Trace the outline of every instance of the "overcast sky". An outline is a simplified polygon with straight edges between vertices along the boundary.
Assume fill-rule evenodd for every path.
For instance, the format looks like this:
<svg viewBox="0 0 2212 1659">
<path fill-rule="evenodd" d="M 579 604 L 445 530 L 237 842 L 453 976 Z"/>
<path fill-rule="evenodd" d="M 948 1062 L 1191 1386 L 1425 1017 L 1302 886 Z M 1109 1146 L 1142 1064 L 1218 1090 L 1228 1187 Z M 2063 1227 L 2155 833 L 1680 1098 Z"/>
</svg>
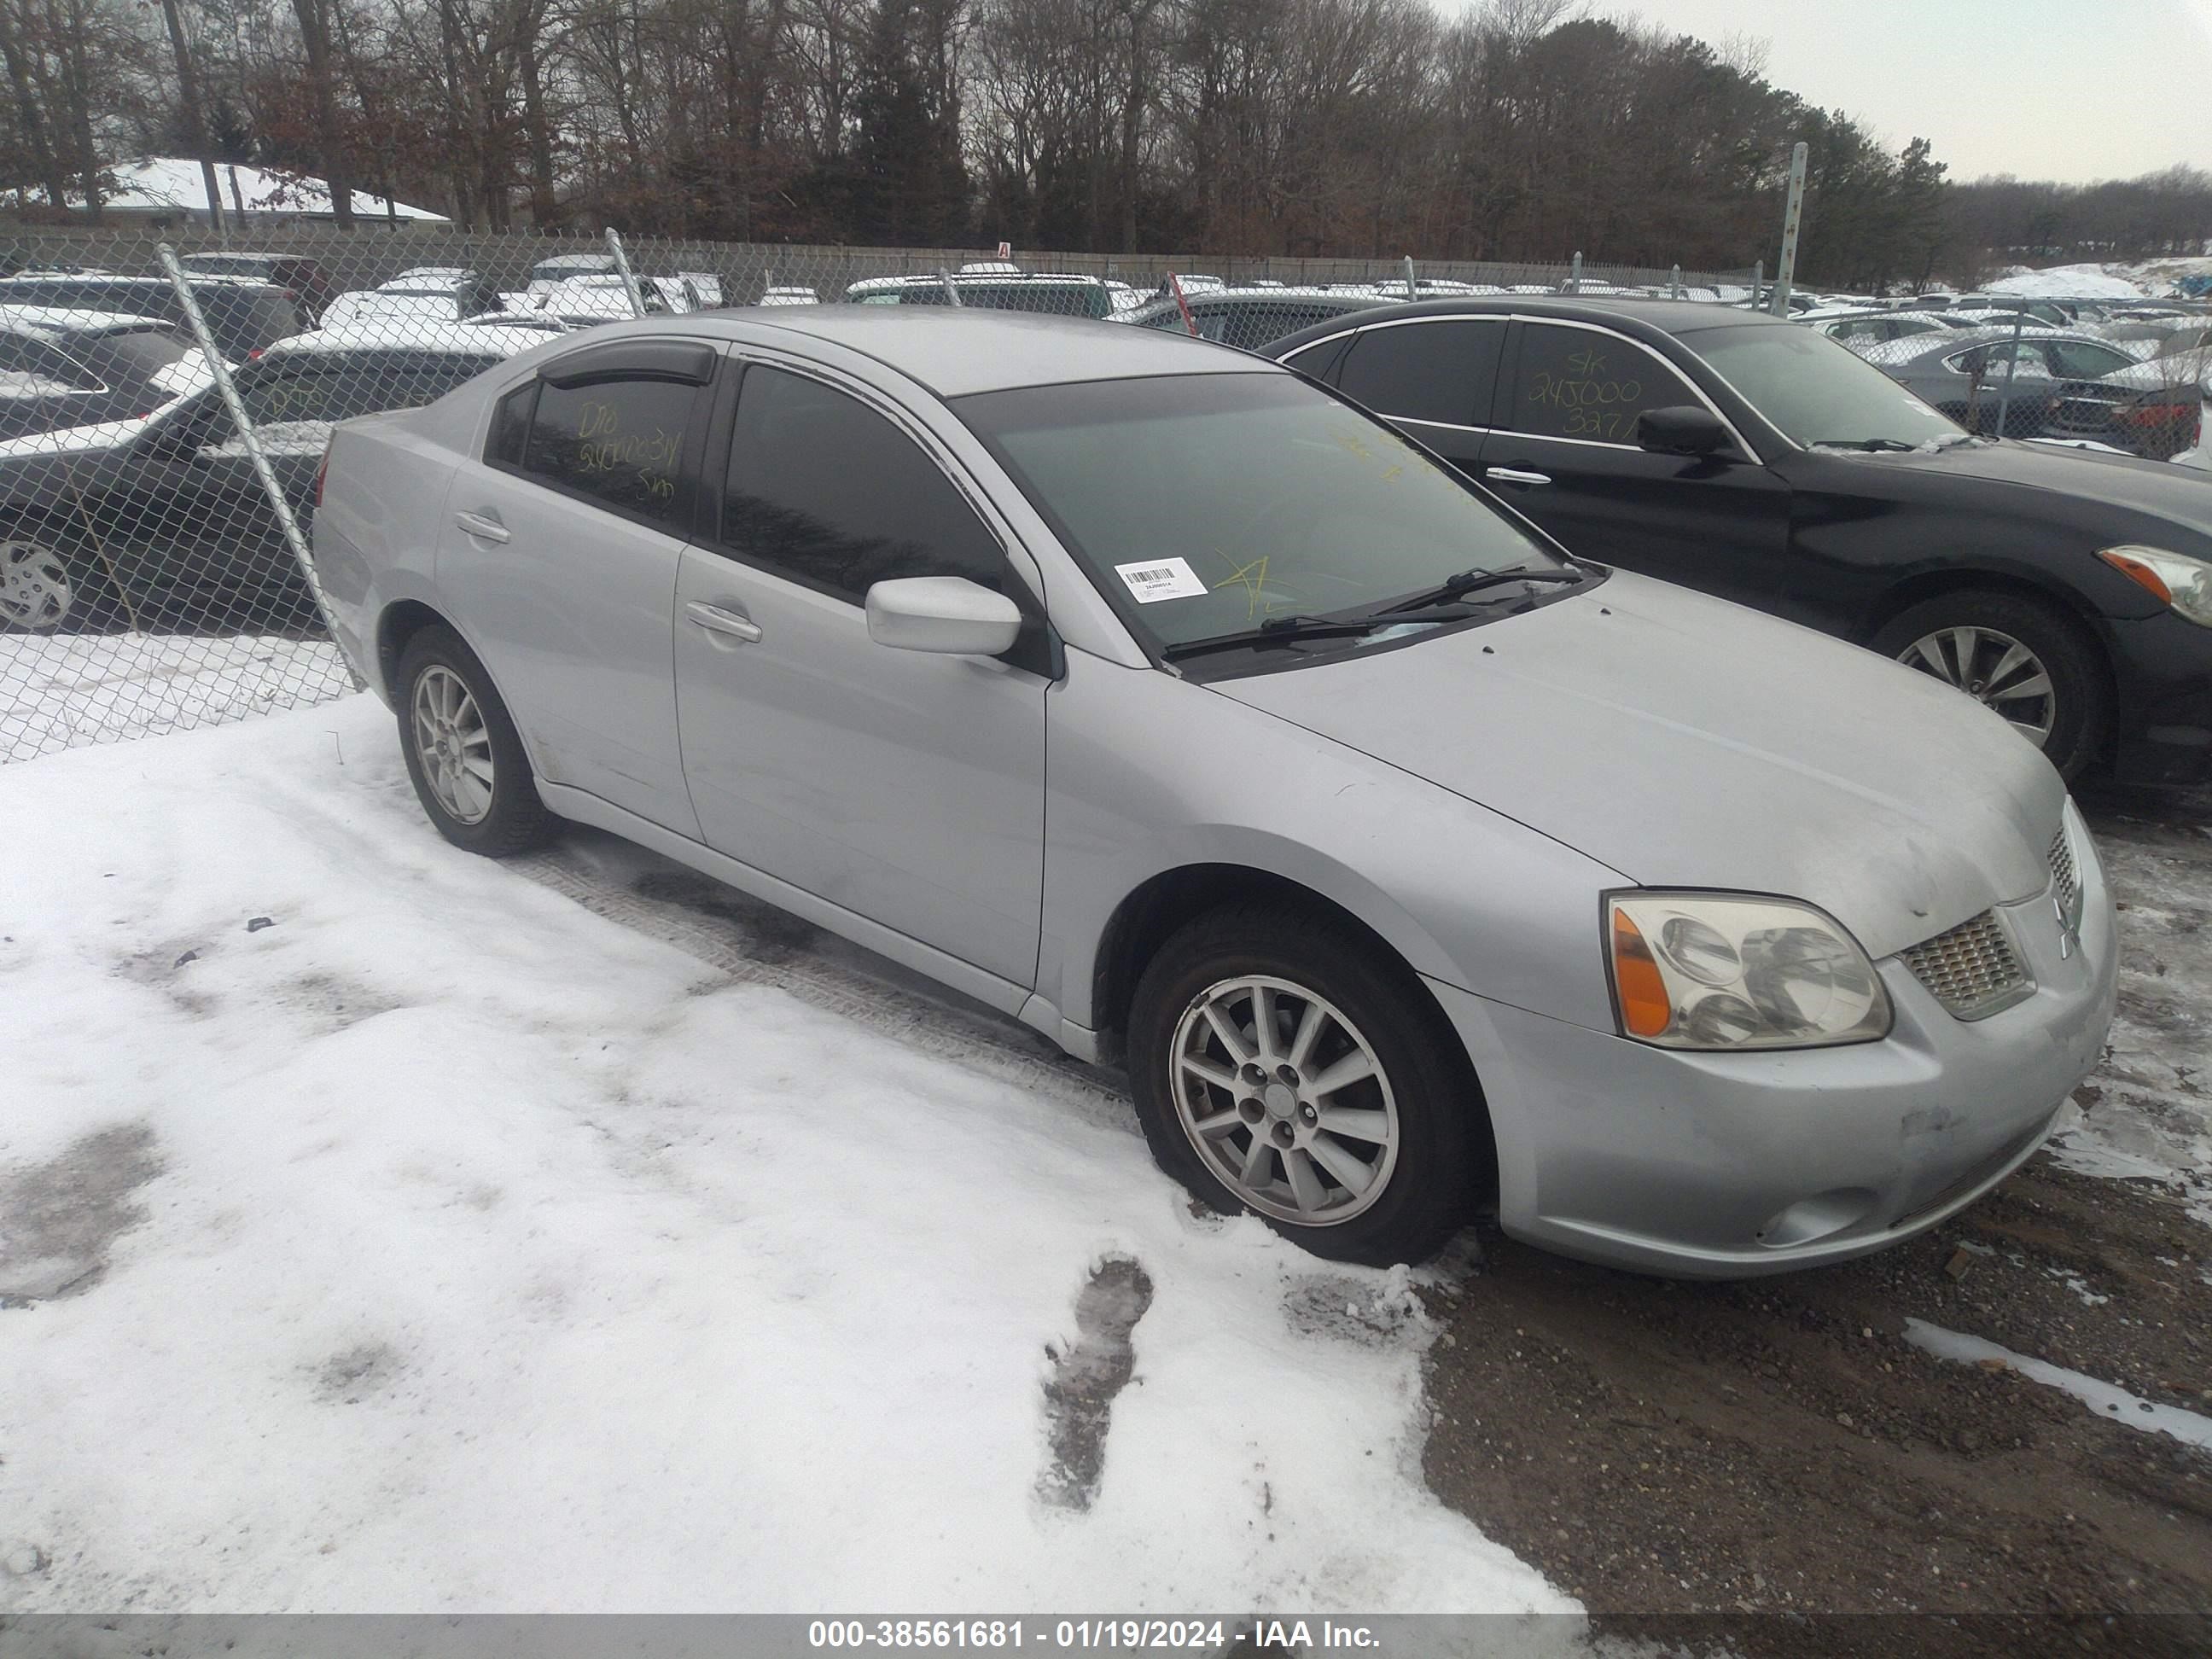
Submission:
<svg viewBox="0 0 2212 1659">
<path fill-rule="evenodd" d="M 1892 148 L 1923 135 L 1957 179 L 1997 173 L 2073 180 L 2132 176 L 2181 162 L 2212 167 L 2212 0 L 1591 0 L 1595 14 L 1647 21 L 1713 42 L 1735 34 L 1766 42 L 1768 80 L 1817 104 L 1863 120 Z M 1441 0 L 1450 9 L 1469 0 Z"/>
</svg>

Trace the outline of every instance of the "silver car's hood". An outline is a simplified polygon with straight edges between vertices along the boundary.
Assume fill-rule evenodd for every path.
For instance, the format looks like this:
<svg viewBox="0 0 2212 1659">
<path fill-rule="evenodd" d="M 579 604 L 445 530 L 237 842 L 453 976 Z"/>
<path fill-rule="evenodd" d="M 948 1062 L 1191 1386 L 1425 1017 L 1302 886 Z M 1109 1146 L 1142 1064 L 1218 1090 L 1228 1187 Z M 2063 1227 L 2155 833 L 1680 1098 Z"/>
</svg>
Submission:
<svg viewBox="0 0 2212 1659">
<path fill-rule="evenodd" d="M 1576 848 L 1642 884 L 1752 890 L 1806 898 L 1837 916 L 1877 959 L 2048 884 L 2048 848 L 2060 818 L 2064 787 L 2041 755 L 1990 713 L 1938 682 L 1820 635 L 1696 592 L 1620 572 L 1591 592 L 1480 628 L 1298 669 L 1217 682 L 1210 688 L 1437 783 Z"/>
</svg>

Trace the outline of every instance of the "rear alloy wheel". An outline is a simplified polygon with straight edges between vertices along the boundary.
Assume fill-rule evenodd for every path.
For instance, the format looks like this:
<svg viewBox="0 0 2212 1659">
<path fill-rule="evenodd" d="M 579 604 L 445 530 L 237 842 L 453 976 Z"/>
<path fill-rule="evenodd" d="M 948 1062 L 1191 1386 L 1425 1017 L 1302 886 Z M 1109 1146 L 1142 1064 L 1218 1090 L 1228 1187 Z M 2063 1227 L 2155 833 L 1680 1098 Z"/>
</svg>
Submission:
<svg viewBox="0 0 2212 1659">
<path fill-rule="evenodd" d="M 1966 693 L 2003 718 L 2020 735 L 2039 748 L 2063 775 L 2071 780 L 2094 759 L 2102 739 L 2110 695 L 2095 646 L 2069 618 L 2045 603 L 2013 593 L 1978 591 L 1942 595 L 1912 607 L 1891 621 L 1871 642 L 1874 649 Z"/>
<path fill-rule="evenodd" d="M 61 554 L 40 540 L 12 537 L 0 542 L 0 623 L 15 631 L 50 634 L 62 626 L 76 604 L 77 586 Z"/>
<path fill-rule="evenodd" d="M 458 635 L 443 626 L 431 626 L 416 634 L 403 650 L 393 682 L 403 753 L 418 797 L 433 824 L 454 845 L 489 857 L 505 857 L 543 845 L 556 834 L 560 821 L 543 805 L 521 739 L 480 660 Z"/>
<path fill-rule="evenodd" d="M 1255 1212 L 1302 1248 L 1330 1258 L 1379 1266 L 1426 1259 L 1471 1218 L 1483 1188 L 1490 1141 L 1480 1094 L 1459 1040 L 1419 981 L 1394 957 L 1334 918 L 1274 903 L 1231 904 L 1195 920 L 1161 946 L 1137 984 L 1129 1015 L 1128 1068 L 1139 1118 L 1157 1160 L 1212 1208 Z"/>
</svg>

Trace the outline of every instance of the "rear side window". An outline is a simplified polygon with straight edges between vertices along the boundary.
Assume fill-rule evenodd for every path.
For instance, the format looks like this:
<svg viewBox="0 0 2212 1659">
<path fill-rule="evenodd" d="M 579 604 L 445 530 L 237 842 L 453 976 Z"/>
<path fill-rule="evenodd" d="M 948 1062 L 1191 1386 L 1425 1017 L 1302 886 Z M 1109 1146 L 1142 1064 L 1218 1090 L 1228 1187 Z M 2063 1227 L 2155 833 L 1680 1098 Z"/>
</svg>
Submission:
<svg viewBox="0 0 2212 1659">
<path fill-rule="evenodd" d="M 1507 428 L 1531 435 L 1634 447 L 1638 416 L 1647 410 L 1698 404 L 1699 398 L 1686 381 L 1650 352 L 1619 337 L 1587 329 L 1532 323 L 1523 325 L 1518 364 L 1508 403 Z"/>
<path fill-rule="evenodd" d="M 1003 592 L 1003 551 L 964 497 L 921 447 L 888 419 L 843 392 L 802 376 L 756 365 L 747 371 L 739 403 L 722 509 L 721 540 L 732 552 L 790 578 L 858 604 L 877 580 L 914 576 L 957 575 Z"/>
<path fill-rule="evenodd" d="M 1485 425 L 1498 370 L 1506 325 L 1503 321 L 1451 319 L 1371 327 L 1358 335 L 1336 376 L 1340 389 L 1367 408 L 1388 416 L 1460 426 Z"/>
<path fill-rule="evenodd" d="M 680 483 L 685 440 L 698 395 L 695 385 L 671 380 L 608 379 L 569 386 L 540 386 L 524 453 L 523 471 L 536 477 L 634 516 L 658 523 L 674 522 L 684 503 Z"/>
</svg>

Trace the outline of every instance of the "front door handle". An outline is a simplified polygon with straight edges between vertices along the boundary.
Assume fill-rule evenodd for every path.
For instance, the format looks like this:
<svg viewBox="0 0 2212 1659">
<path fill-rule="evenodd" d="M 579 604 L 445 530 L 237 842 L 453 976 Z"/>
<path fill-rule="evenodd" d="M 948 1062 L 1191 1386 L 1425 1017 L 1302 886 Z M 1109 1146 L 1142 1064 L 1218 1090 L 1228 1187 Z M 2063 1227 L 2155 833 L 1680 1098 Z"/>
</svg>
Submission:
<svg viewBox="0 0 2212 1659">
<path fill-rule="evenodd" d="M 1531 486 L 1549 485 L 1553 481 L 1549 476 L 1535 471 L 1504 467 L 1492 467 L 1487 469 L 1485 475 L 1487 479 L 1495 482 Z"/>
<path fill-rule="evenodd" d="M 744 643 L 757 642 L 763 637 L 763 629 L 749 618 L 722 607 L 700 601 L 692 601 L 686 604 L 685 613 L 690 621 L 708 631 L 727 635 Z"/>
<path fill-rule="evenodd" d="M 455 513 L 455 523 L 465 533 L 479 539 L 501 544 L 510 542 L 510 533 L 495 517 L 464 510 Z"/>
</svg>

